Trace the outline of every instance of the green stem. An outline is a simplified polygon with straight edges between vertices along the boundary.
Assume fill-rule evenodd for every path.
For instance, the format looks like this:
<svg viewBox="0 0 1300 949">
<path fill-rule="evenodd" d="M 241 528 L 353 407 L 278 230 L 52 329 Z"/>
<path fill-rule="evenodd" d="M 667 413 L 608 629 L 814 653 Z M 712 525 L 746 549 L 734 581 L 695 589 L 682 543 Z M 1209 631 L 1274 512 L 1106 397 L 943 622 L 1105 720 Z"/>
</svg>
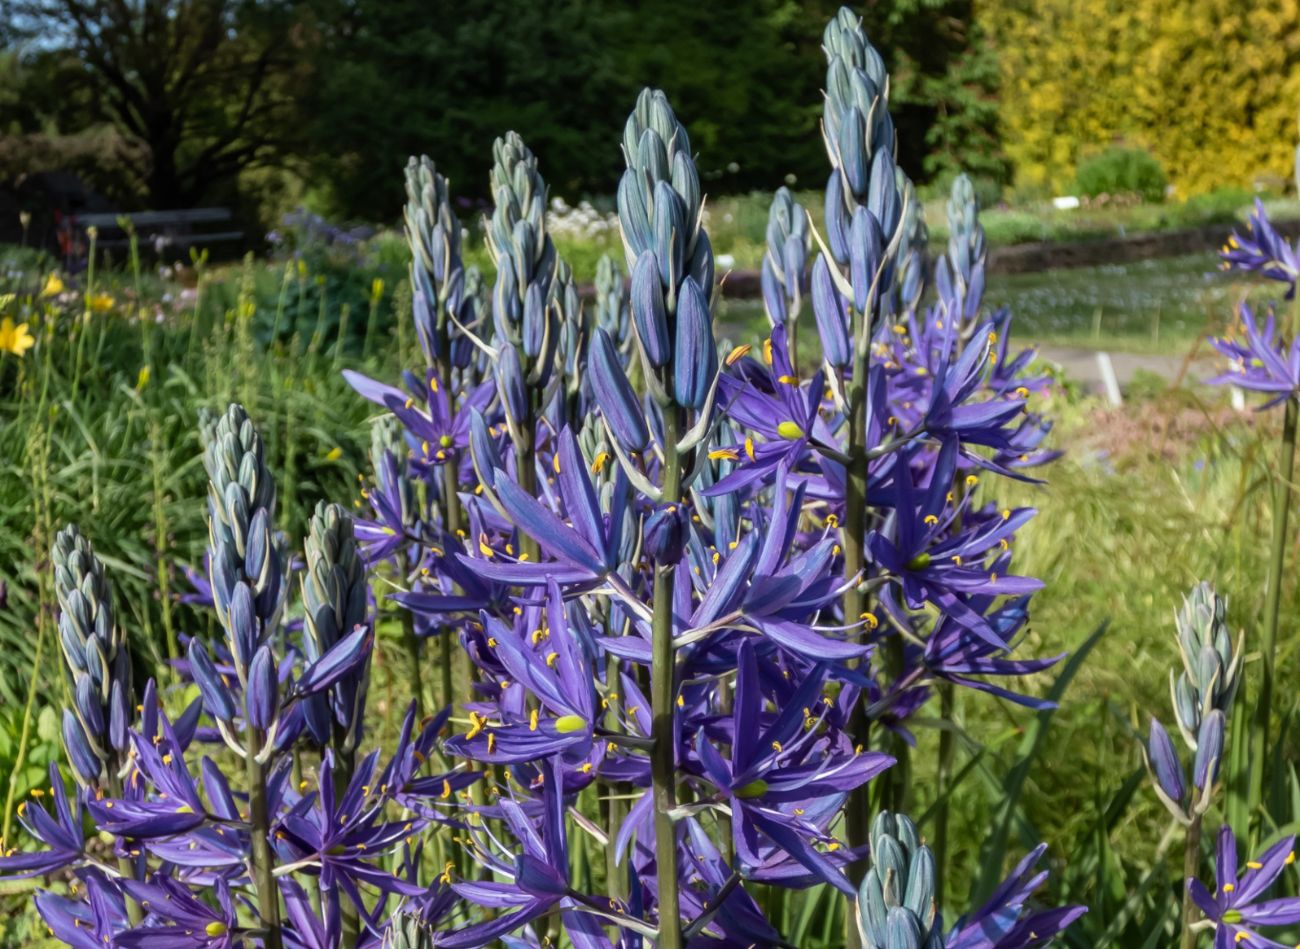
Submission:
<svg viewBox="0 0 1300 949">
<path fill-rule="evenodd" d="M 531 497 L 537 497 L 537 479 L 535 450 L 536 432 L 536 417 L 530 392 L 530 403 L 526 416 L 521 425 L 521 437 L 516 452 L 516 461 L 519 486 Z M 527 555 L 528 560 L 535 563 L 540 561 L 540 548 L 536 539 L 527 533 L 521 533 L 520 538 L 521 554 Z"/>
<path fill-rule="evenodd" d="M 865 457 L 867 353 L 856 342 L 860 336 L 863 317 L 855 308 L 852 314 L 854 353 L 852 373 L 847 385 L 846 405 L 849 422 L 847 453 L 850 459 L 846 469 L 845 513 L 841 533 L 845 560 L 844 577 L 853 578 L 862 571 L 865 563 L 867 464 Z M 869 784 L 850 792 L 845 827 L 848 845 L 857 848 L 868 844 L 870 825 L 870 799 Z M 859 623 L 867 610 L 866 597 L 860 585 L 854 582 L 844 594 L 844 623 Z M 870 722 L 866 719 L 864 703 L 860 700 L 853 705 L 848 724 L 848 733 L 856 744 L 866 747 Z M 855 885 L 860 882 L 866 868 L 862 860 L 850 865 L 850 877 Z M 846 936 L 847 945 L 855 949 L 860 944 L 856 925 L 848 925 Z M 859 635 L 865 637 L 865 627 Z"/>
<path fill-rule="evenodd" d="M 626 896 L 626 866 L 619 866 L 616 838 L 625 814 L 624 803 L 619 797 L 623 786 L 615 784 L 608 788 L 608 797 L 602 799 L 607 839 L 605 850 L 606 856 L 606 891 L 611 898 L 622 899 Z M 613 698 L 619 687 L 619 675 L 620 667 L 618 658 L 611 653 L 606 657 L 606 688 L 609 696 L 605 718 L 605 726 L 613 734 L 621 727 L 616 709 L 617 700 Z"/>
<path fill-rule="evenodd" d="M 348 789 L 355 770 L 355 754 L 346 745 L 346 736 L 336 724 L 333 744 L 336 758 L 336 766 L 334 776 L 334 787 L 336 803 L 342 800 Z M 361 936 L 361 924 L 358 909 L 347 897 L 340 899 L 341 933 L 341 949 L 354 949 L 359 944 Z"/>
<path fill-rule="evenodd" d="M 940 719 L 947 727 L 941 728 L 939 734 L 937 795 L 941 803 L 936 814 L 935 839 L 936 878 L 935 897 L 938 905 L 944 905 L 944 880 L 947 867 L 952 778 L 955 745 L 952 727 L 954 719 L 954 689 L 950 683 L 943 683 L 938 686 L 940 701 Z"/>
<path fill-rule="evenodd" d="M 110 797 L 120 800 L 123 796 L 121 782 L 117 775 L 118 762 L 110 762 L 109 765 L 112 769 L 108 777 L 108 789 Z M 137 926 L 144 920 L 141 906 L 128 895 L 124 894 L 128 918 L 132 926 Z M 123 879 L 136 880 L 136 871 L 131 859 L 125 855 L 117 857 L 117 865 L 119 873 Z"/>
<path fill-rule="evenodd" d="M 156 418 L 150 421 L 150 448 L 153 488 L 154 537 L 156 576 L 163 625 L 170 659 L 179 659 L 181 654 L 172 613 L 172 597 L 170 587 L 170 564 L 167 557 L 169 528 L 165 508 L 164 469 L 162 457 L 162 429 Z"/>
<path fill-rule="evenodd" d="M 415 633 L 413 613 L 403 608 L 402 616 L 403 640 L 408 659 L 408 686 L 416 705 L 417 716 L 423 717 L 426 710 L 426 704 L 422 676 L 420 643 Z"/>
<path fill-rule="evenodd" d="M 679 907 L 677 846 L 675 825 L 669 813 L 676 807 L 676 770 L 673 735 L 676 690 L 673 639 L 674 565 L 655 565 L 653 599 L 651 685 L 653 749 L 651 757 L 654 804 L 659 917 L 659 949 L 680 949 L 683 945 Z M 674 405 L 665 408 L 663 423 L 664 434 L 663 497 L 665 503 L 679 503 L 681 488 L 681 466 L 677 447 L 680 425 L 680 410 Z"/>
<path fill-rule="evenodd" d="M 3 827 L 0 833 L 0 853 L 8 844 L 14 810 L 14 802 L 20 777 L 27 755 L 36 696 L 41 678 L 40 671 L 46 632 L 46 612 L 43 606 L 39 617 L 34 661 L 24 710 L 17 751 L 9 778 L 3 818 Z"/>
<path fill-rule="evenodd" d="M 247 776 L 250 808 L 249 817 L 251 828 L 251 863 L 250 872 L 258 895 L 258 909 L 265 932 L 263 944 L 268 949 L 282 948 L 279 897 L 272 871 L 274 863 L 269 843 L 269 818 L 266 788 L 266 766 L 256 760 L 263 747 L 266 735 L 251 726 L 245 732 Z"/>
<path fill-rule="evenodd" d="M 1183 890 L 1180 949 L 1195 949 L 1197 934 L 1192 927 L 1199 915 L 1195 904 L 1192 900 L 1186 886 L 1186 881 L 1198 875 L 1200 859 L 1200 844 L 1202 824 L 1202 816 L 1198 814 L 1193 816 L 1191 825 L 1187 828 L 1185 840 L 1183 876 L 1180 882 Z"/>
<path fill-rule="evenodd" d="M 1295 459 L 1297 420 L 1300 415 L 1300 402 L 1294 398 L 1287 400 L 1284 418 L 1278 472 L 1273 485 L 1273 521 L 1263 623 L 1262 655 L 1263 659 L 1259 698 L 1256 704 L 1251 738 L 1250 775 L 1248 805 L 1252 815 L 1256 814 L 1262 801 L 1263 769 L 1268 750 L 1271 704 L 1275 671 L 1275 659 L 1285 558 L 1289 536 L 1288 527 Z"/>
</svg>

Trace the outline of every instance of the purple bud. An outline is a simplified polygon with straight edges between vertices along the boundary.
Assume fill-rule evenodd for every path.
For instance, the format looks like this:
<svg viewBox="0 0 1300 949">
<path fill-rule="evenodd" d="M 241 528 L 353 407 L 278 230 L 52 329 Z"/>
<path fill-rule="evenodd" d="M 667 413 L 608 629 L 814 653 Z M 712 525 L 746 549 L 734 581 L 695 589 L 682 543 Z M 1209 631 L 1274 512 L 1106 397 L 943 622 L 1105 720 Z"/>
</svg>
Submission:
<svg viewBox="0 0 1300 949">
<path fill-rule="evenodd" d="M 661 565 L 674 565 L 680 561 L 688 538 L 689 528 L 689 515 L 685 506 L 677 502 L 656 507 L 646 520 L 644 530 L 645 551 L 654 562 Z"/>
<path fill-rule="evenodd" d="M 632 272 L 630 292 L 630 301 L 632 314 L 639 341 L 648 361 L 657 368 L 667 364 L 671 354 L 669 346 L 668 330 L 662 283 L 659 274 L 659 266 L 653 252 L 647 250 L 638 259 Z"/>
<path fill-rule="evenodd" d="M 494 487 L 495 469 L 505 468 L 495 443 L 489 434 L 486 422 L 481 412 L 476 408 L 472 408 L 470 418 L 470 440 L 469 444 L 472 462 L 480 481 L 490 489 Z"/>
<path fill-rule="evenodd" d="M 246 712 L 251 725 L 258 730 L 264 732 L 269 730 L 275 719 L 278 703 L 278 693 L 275 663 L 269 645 L 263 645 L 257 650 L 249 667 L 247 689 L 245 699 Z"/>
<path fill-rule="evenodd" d="M 101 762 L 92 749 L 75 715 L 68 709 L 64 709 L 62 728 L 63 739 L 70 763 L 78 782 L 83 785 L 91 785 L 97 781 L 101 772 Z"/>
<path fill-rule="evenodd" d="M 541 285 L 533 281 L 528 285 L 525 295 L 522 326 L 522 343 L 525 354 L 531 359 L 535 359 L 542 354 L 547 335 L 548 309 L 543 298 Z"/>
<path fill-rule="evenodd" d="M 708 304 L 699 285 L 689 276 L 682 282 L 678 304 L 676 327 L 676 344 L 674 356 L 674 397 L 678 404 L 686 408 L 700 409 L 704 406 L 712 382 L 717 370 L 717 354 Z"/>
<path fill-rule="evenodd" d="M 812 282 L 812 302 L 825 360 L 832 367 L 841 368 L 847 366 L 851 360 L 848 317 L 843 301 L 834 284 L 824 255 L 819 255 L 813 267 Z"/>
<path fill-rule="evenodd" d="M 130 713 L 126 690 L 120 678 L 115 677 L 111 687 L 109 702 L 108 740 L 111 747 L 120 752 L 124 752 L 128 748 L 130 741 L 129 727 L 130 723 Z"/>
<path fill-rule="evenodd" d="M 78 716 L 92 742 L 102 747 L 105 743 L 103 739 L 105 731 L 105 723 L 99 694 L 89 676 L 81 676 L 76 680 L 74 700 Z"/>
<path fill-rule="evenodd" d="M 238 667 L 246 670 L 250 661 L 258 639 L 258 624 L 255 613 L 251 591 L 246 583 L 236 582 L 233 587 L 228 616 L 228 631 L 235 663 Z"/>
<path fill-rule="evenodd" d="M 850 238 L 850 274 L 855 306 L 859 312 L 865 312 L 870 301 L 869 296 L 879 263 L 881 250 L 881 236 L 875 220 L 865 209 L 860 207 L 854 212 Z"/>
<path fill-rule="evenodd" d="M 236 716 L 232 694 L 212 662 L 207 650 L 198 639 L 194 638 L 189 642 L 188 657 L 193 679 L 200 691 L 204 705 L 209 714 L 222 721 L 229 722 Z"/>
<path fill-rule="evenodd" d="M 835 261 L 842 265 L 849 261 L 848 241 L 849 221 L 843 197 L 843 180 L 838 172 L 832 171 L 827 184 L 824 201 L 824 210 L 828 242 Z"/>
<path fill-rule="evenodd" d="M 1202 720 L 1197 739 L 1197 746 L 1193 770 L 1193 781 L 1196 788 L 1200 790 L 1212 785 L 1217 777 L 1224 746 L 1225 716 L 1221 710 L 1213 709 Z"/>
<path fill-rule="evenodd" d="M 629 257 L 629 264 L 651 248 L 652 238 L 648 212 L 645 204 L 643 192 L 638 185 L 636 172 L 629 170 L 621 178 L 617 191 L 617 203 L 623 234 L 630 250 Z"/>
<path fill-rule="evenodd" d="M 770 260 L 765 255 L 761 270 L 761 282 L 762 294 L 765 308 L 771 322 L 774 326 L 784 324 L 787 318 L 787 307 L 784 289 L 778 280 Z"/>
<path fill-rule="evenodd" d="M 590 379 L 597 402 L 613 436 L 624 450 L 630 453 L 643 451 L 648 443 L 649 435 L 641 405 L 628 380 L 610 339 L 605 330 L 598 328 L 592 340 L 589 365 Z"/>
<path fill-rule="evenodd" d="M 503 349 L 496 363 L 496 379 L 499 398 L 507 417 L 512 423 L 519 426 L 527 416 L 528 399 L 523 370 L 518 354 L 514 347 L 507 344 Z"/>
<path fill-rule="evenodd" d="M 676 286 L 682 276 L 685 263 L 686 230 L 685 207 L 681 198 L 666 181 L 657 181 L 654 192 L 654 246 L 660 277 L 663 283 L 670 288 Z"/>
<path fill-rule="evenodd" d="M 843 115 L 839 131 L 837 143 L 841 170 L 852 194 L 859 200 L 865 198 L 870 181 L 869 177 L 868 158 L 865 151 L 865 122 L 859 109 L 854 105 Z"/>
<path fill-rule="evenodd" d="M 1170 737 L 1161 724 L 1153 716 L 1150 726 L 1147 752 L 1149 765 L 1160 788 L 1169 799 L 1181 804 L 1185 796 L 1185 789 L 1182 766 Z"/>
<path fill-rule="evenodd" d="M 878 223 L 881 231 L 887 240 L 892 237 L 898 225 L 901 209 L 893 157 L 888 148 L 877 148 L 873 156 L 867 207 Z"/>
</svg>

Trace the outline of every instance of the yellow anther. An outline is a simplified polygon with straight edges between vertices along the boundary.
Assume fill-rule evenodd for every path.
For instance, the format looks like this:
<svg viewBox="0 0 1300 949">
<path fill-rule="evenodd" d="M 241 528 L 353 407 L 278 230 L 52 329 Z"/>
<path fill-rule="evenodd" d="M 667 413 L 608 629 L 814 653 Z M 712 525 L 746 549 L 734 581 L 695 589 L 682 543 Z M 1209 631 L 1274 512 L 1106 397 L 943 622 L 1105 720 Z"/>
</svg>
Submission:
<svg viewBox="0 0 1300 949">
<path fill-rule="evenodd" d="M 737 460 L 738 454 L 736 450 L 729 448 L 719 448 L 711 450 L 708 454 L 709 460 L 728 460 L 732 461 Z"/>
<path fill-rule="evenodd" d="M 727 355 L 724 361 L 727 366 L 731 366 L 750 352 L 753 348 L 751 344 L 744 344 L 734 347 Z"/>
<path fill-rule="evenodd" d="M 936 525 L 939 519 L 936 515 L 932 514 L 928 514 L 923 519 L 925 524 L 931 526 Z"/>
<path fill-rule="evenodd" d="M 529 720 L 529 727 L 530 731 L 535 731 L 538 729 L 539 717 L 539 713 L 537 709 L 533 709 L 530 713 Z"/>
<path fill-rule="evenodd" d="M 868 628 L 875 630 L 879 625 L 879 620 L 873 612 L 867 611 L 860 614 L 860 619 L 866 622 Z"/>
<path fill-rule="evenodd" d="M 602 451 L 597 454 L 591 466 L 591 472 L 594 474 L 600 474 L 609 460 L 610 456 L 608 452 Z"/>
<path fill-rule="evenodd" d="M 747 436 L 745 440 L 744 447 L 745 453 L 750 460 L 752 461 L 756 460 L 755 454 L 754 443 L 752 437 Z"/>
</svg>

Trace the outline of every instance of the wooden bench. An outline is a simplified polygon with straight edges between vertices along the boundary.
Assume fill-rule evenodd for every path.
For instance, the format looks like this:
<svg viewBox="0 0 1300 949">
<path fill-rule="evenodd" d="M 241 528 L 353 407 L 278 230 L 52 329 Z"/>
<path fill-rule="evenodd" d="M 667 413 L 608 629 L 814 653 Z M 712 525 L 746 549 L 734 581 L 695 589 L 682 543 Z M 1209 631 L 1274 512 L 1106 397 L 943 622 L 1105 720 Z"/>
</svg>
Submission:
<svg viewBox="0 0 1300 949">
<path fill-rule="evenodd" d="M 198 208 L 192 209 L 122 213 L 87 213 L 76 215 L 76 227 L 83 231 L 93 227 L 99 232 L 95 243 L 102 248 L 128 247 L 130 239 L 123 227 L 124 221 L 128 221 L 140 243 L 146 245 L 160 239 L 169 247 L 186 247 L 197 244 L 207 244 L 242 240 L 245 236 L 242 230 L 209 230 L 202 227 L 232 221 L 233 215 L 228 208 Z"/>
</svg>

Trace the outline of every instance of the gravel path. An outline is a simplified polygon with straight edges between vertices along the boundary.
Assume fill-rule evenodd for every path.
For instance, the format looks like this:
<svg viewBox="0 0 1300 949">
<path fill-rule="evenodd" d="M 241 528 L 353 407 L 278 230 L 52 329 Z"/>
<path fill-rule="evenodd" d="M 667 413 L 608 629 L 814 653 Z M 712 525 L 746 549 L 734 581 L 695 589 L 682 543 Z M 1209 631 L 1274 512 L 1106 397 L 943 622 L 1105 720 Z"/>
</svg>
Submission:
<svg viewBox="0 0 1300 949">
<path fill-rule="evenodd" d="M 1206 378 L 1216 370 L 1215 360 L 1203 351 L 1197 354 L 1197 358 L 1189 361 L 1187 352 L 1169 354 L 1116 352 L 1108 353 L 1121 389 L 1127 386 L 1138 371 L 1151 372 L 1171 381 L 1180 377 L 1188 381 Z M 1068 377 L 1080 383 L 1090 391 L 1101 392 L 1105 388 L 1097 351 L 1089 348 L 1046 345 L 1039 347 L 1039 358 L 1058 365 Z"/>
</svg>

